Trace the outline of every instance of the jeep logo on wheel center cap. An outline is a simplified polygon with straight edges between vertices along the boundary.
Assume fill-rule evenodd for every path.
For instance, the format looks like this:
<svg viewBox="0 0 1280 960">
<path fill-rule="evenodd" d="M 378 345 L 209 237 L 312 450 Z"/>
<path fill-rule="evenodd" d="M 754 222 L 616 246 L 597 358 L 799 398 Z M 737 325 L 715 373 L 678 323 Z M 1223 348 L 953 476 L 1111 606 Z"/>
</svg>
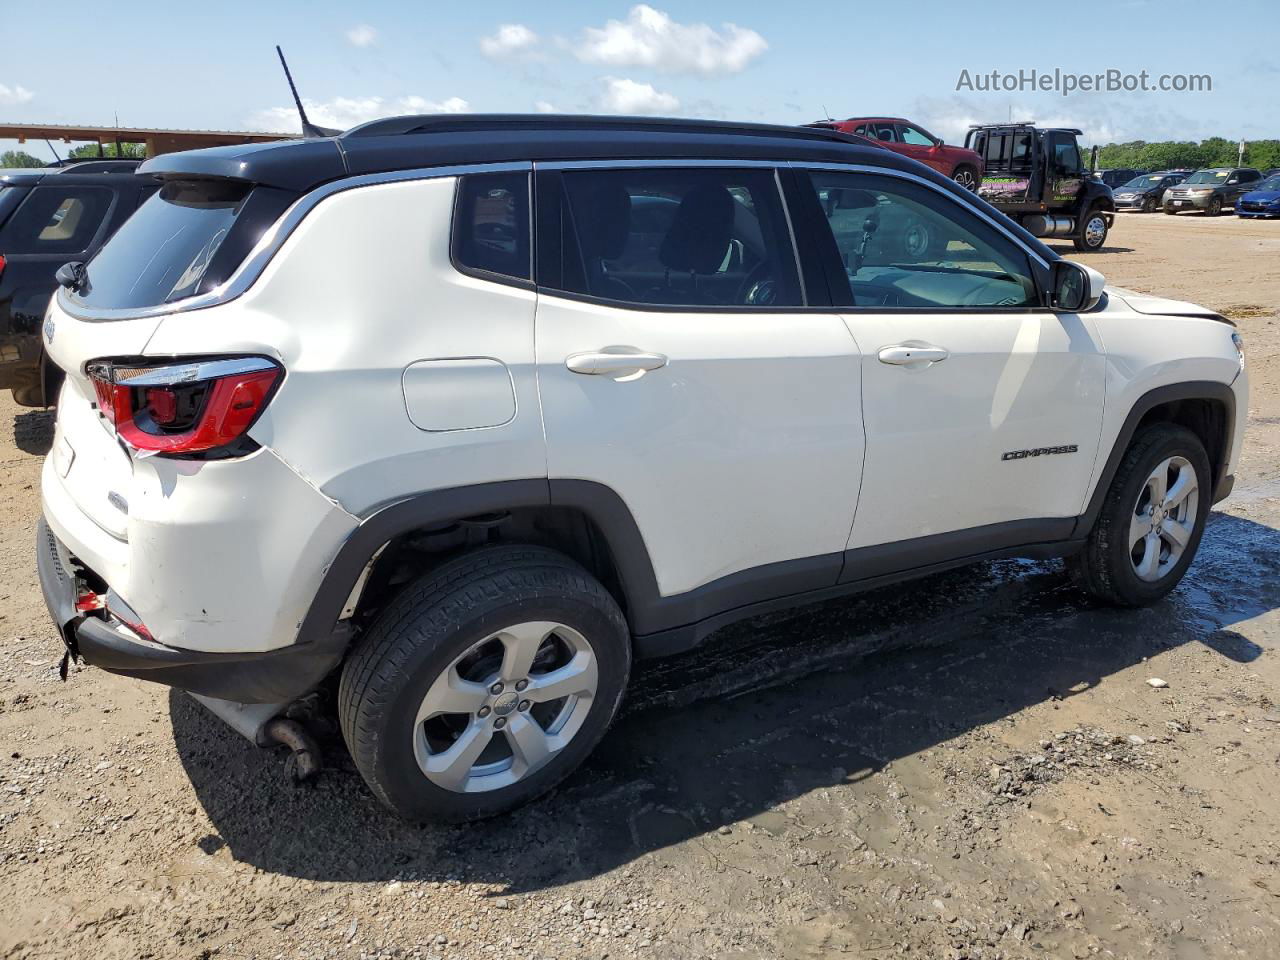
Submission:
<svg viewBox="0 0 1280 960">
<path fill-rule="evenodd" d="M 501 696 L 494 702 L 493 709 L 495 715 L 502 717 L 507 716 L 515 710 L 519 701 L 518 695 L 513 692 L 507 692 Z"/>
</svg>

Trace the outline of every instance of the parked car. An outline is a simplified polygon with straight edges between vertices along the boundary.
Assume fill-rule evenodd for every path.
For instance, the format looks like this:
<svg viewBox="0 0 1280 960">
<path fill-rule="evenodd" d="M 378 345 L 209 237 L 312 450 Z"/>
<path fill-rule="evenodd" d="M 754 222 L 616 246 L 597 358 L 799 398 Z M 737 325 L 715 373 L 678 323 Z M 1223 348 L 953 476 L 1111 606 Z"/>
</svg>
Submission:
<svg viewBox="0 0 1280 960">
<path fill-rule="evenodd" d="M 971 150 L 947 144 L 917 124 L 901 118 L 868 118 L 864 117 L 837 121 L 819 121 L 808 126 L 824 127 L 856 135 L 879 143 L 888 149 L 924 163 L 968 190 L 975 191 L 983 172 L 982 159 Z"/>
<path fill-rule="evenodd" d="M 1263 172 L 1263 179 L 1269 179 L 1274 176 L 1280 175 L 1280 167 L 1275 168 L 1271 168 Z"/>
<path fill-rule="evenodd" d="M 55 271 L 68 260 L 87 260 L 157 186 L 154 179 L 133 175 L 134 164 L 104 172 L 86 163 L 66 167 L 0 170 L 0 389 L 10 389 L 17 403 L 28 406 L 49 406 L 55 397 L 61 373 L 45 361 L 38 330 L 50 298 L 57 287 Z"/>
<path fill-rule="evenodd" d="M 1113 190 L 1116 210 L 1138 210 L 1145 213 L 1154 213 L 1160 208 L 1164 192 L 1171 187 L 1183 181 L 1189 175 L 1189 171 L 1165 171 L 1140 175 Z"/>
<path fill-rule="evenodd" d="M 978 193 L 1037 237 L 1071 237 L 1077 250 L 1087 252 L 1102 249 L 1114 217 L 1114 201 L 1111 188 L 1088 175 L 1078 144 L 1079 130 L 1066 128 L 1037 128 L 1032 123 L 973 125 L 966 136 L 965 146 L 982 155 L 985 171 Z"/>
<path fill-rule="evenodd" d="M 729 621 L 993 557 L 1066 557 L 1089 593 L 1123 607 L 1149 604 L 1174 589 L 1194 557 L 1211 505 L 1231 491 L 1248 404 L 1243 355 L 1234 326 L 1209 308 L 1106 288 L 1101 273 L 1064 259 L 960 186 L 906 158 L 823 129 L 631 118 L 449 116 L 381 119 L 333 137 L 162 155 L 141 168 L 164 185 L 85 267 L 69 268 L 44 321 L 46 349 L 67 375 L 43 477 L 37 560 L 45 600 L 69 653 L 111 672 L 183 687 L 254 740 L 283 737 L 309 756 L 305 735 L 278 713 L 332 676 L 349 752 L 377 798 L 406 819 L 468 820 L 507 811 L 547 791 L 584 760 L 615 716 L 635 658 L 686 651 Z"/>
<path fill-rule="evenodd" d="M 1237 217 L 1258 218 L 1280 216 L 1280 173 L 1270 177 L 1257 184 L 1255 189 L 1242 195 L 1235 207 Z"/>
<path fill-rule="evenodd" d="M 1233 207 L 1242 195 L 1256 188 L 1261 176 L 1259 171 L 1253 168 L 1223 167 L 1198 170 L 1192 174 L 1182 183 L 1171 188 L 1164 194 L 1163 207 L 1165 213 L 1171 215 L 1190 210 L 1199 210 L 1209 216 L 1218 216 L 1224 207 Z"/>
<path fill-rule="evenodd" d="M 1092 175 L 1094 179 L 1101 181 L 1114 190 L 1149 171 L 1130 168 L 1113 168 L 1111 169 L 1103 169 L 1094 171 Z"/>
</svg>

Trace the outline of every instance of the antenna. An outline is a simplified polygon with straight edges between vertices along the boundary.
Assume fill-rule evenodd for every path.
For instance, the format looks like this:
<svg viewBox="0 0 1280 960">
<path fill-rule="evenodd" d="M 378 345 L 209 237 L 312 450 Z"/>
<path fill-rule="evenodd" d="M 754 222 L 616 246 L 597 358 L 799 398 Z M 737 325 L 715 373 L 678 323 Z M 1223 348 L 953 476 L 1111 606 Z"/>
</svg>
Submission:
<svg viewBox="0 0 1280 960">
<path fill-rule="evenodd" d="M 824 117 L 828 121 L 832 121 L 833 119 L 823 103 L 822 108 Z"/>
<path fill-rule="evenodd" d="M 304 138 L 320 138 L 338 135 L 341 131 L 312 124 L 308 118 L 294 82 L 285 57 L 280 46 L 276 45 L 277 52 L 300 117 L 302 133 Z"/>
</svg>

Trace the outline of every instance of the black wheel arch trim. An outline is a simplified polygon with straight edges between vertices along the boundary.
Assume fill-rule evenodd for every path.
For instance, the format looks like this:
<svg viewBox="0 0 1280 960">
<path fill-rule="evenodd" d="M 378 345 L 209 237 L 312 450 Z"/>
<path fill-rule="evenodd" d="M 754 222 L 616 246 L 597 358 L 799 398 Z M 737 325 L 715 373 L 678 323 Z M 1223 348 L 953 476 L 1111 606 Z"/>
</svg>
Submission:
<svg viewBox="0 0 1280 960">
<path fill-rule="evenodd" d="M 1120 463 L 1143 417 L 1160 405 L 1181 400 L 1209 400 L 1221 402 L 1225 409 L 1221 451 L 1216 462 L 1212 462 L 1213 503 L 1217 503 L 1229 495 L 1232 486 L 1227 471 L 1234 437 L 1236 410 L 1235 395 L 1230 384 L 1214 381 L 1185 381 L 1156 388 L 1142 395 L 1128 412 L 1096 481 L 1086 511 L 1079 517 L 1073 536 L 1082 538 L 1088 534 L 1096 521 Z"/>
</svg>

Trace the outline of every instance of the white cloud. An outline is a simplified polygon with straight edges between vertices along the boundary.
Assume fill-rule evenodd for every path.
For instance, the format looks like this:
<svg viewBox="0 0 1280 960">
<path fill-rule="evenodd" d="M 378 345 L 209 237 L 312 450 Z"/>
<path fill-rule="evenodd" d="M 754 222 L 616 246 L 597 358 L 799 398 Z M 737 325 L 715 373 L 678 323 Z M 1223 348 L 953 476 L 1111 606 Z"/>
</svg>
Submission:
<svg viewBox="0 0 1280 960">
<path fill-rule="evenodd" d="M 677 97 L 669 93 L 656 90 L 651 84 L 637 82 L 626 78 L 606 77 L 604 90 L 599 99 L 601 108 L 609 113 L 632 114 L 648 114 L 671 113 L 678 110 L 680 103 Z"/>
<path fill-rule="evenodd" d="M 303 100 L 309 121 L 317 125 L 345 130 L 373 119 L 408 114 L 437 113 L 463 113 L 469 110 L 469 102 L 459 97 L 451 97 L 441 101 L 431 101 L 419 96 L 412 95 L 389 100 L 379 97 L 347 98 L 341 97 L 325 102 Z M 251 129 L 278 132 L 300 132 L 301 126 L 296 107 L 270 107 L 255 113 L 248 122 Z"/>
<path fill-rule="evenodd" d="M 555 106 L 551 103 L 545 100 L 540 100 L 535 103 L 535 111 L 539 113 L 545 113 L 549 114 L 558 112 Z"/>
<path fill-rule="evenodd" d="M 644 66 L 667 72 L 688 72 L 706 74 L 739 72 L 769 47 L 763 36 L 753 30 L 725 22 L 719 31 L 706 24 L 680 24 L 665 13 L 645 4 L 639 4 L 631 9 L 625 21 L 610 20 L 601 28 L 586 27 L 575 53 L 582 61 L 619 66 Z"/>
<path fill-rule="evenodd" d="M 481 38 L 480 47 L 483 54 L 494 59 L 508 58 L 532 53 L 539 44 L 540 40 L 537 34 L 529 28 L 521 24 L 501 24 L 494 34 Z"/>
<path fill-rule="evenodd" d="M 372 46 L 377 42 L 378 34 L 375 28 L 367 24 L 359 24 L 346 31 L 346 38 L 353 45 L 360 48 L 364 48 Z"/>
<path fill-rule="evenodd" d="M 35 96 L 32 92 L 18 84 L 12 87 L 0 83 L 0 104 L 7 105 L 15 105 L 25 103 L 31 100 Z"/>
</svg>

